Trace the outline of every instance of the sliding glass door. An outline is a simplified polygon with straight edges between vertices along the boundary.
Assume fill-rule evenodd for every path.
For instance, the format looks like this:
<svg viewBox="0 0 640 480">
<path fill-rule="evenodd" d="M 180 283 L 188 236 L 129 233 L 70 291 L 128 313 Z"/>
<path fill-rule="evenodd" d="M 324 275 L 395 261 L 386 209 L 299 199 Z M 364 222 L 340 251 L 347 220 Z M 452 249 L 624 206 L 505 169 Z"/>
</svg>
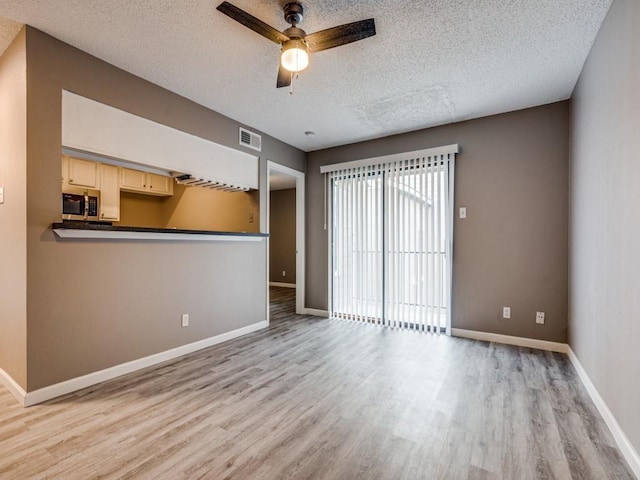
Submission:
<svg viewBox="0 0 640 480">
<path fill-rule="evenodd" d="M 405 328 L 438 333 L 450 330 L 451 261 L 453 206 L 453 153 L 417 156 L 415 152 L 404 159 L 389 161 L 375 161 L 369 164 L 337 169 L 331 172 L 331 264 L 332 268 L 331 315 L 335 317 L 398 328 Z"/>
</svg>

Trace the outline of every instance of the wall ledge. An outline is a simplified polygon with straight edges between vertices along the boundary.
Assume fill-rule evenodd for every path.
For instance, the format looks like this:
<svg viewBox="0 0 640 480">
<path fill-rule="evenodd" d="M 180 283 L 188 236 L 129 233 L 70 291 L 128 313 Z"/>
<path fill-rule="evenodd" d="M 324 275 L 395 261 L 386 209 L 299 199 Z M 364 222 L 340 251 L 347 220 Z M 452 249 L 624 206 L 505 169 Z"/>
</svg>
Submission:
<svg viewBox="0 0 640 480">
<path fill-rule="evenodd" d="M 30 392 L 27 392 L 24 396 L 23 406 L 27 407 L 38 404 L 57 397 L 130 373 L 171 360 L 262 329 L 268 326 L 267 321 L 263 321 L 215 336 L 145 357 L 71 379 Z"/>
<path fill-rule="evenodd" d="M 85 222 L 64 222 L 51 224 L 53 231 L 61 239 L 99 239 L 122 240 L 159 240 L 182 241 L 241 241 L 258 242 L 266 238 L 269 234 L 259 233 L 210 231 L 194 230 L 115 226 L 103 224 L 93 224 Z"/>
<path fill-rule="evenodd" d="M 452 328 L 452 336 L 504 344 L 532 348 L 549 351 L 568 354 L 568 345 L 564 343 L 554 342 L 542 340 L 498 334 L 456 328 Z"/>
<path fill-rule="evenodd" d="M 593 383 L 570 346 L 568 346 L 568 356 L 584 386 L 606 424 L 611 432 L 618 447 L 629 466 L 637 478 L 640 478 L 640 456 L 631 443 L 604 400 Z"/>
<path fill-rule="evenodd" d="M 26 391 L 6 372 L 0 367 L 0 383 L 6 386 L 9 391 L 20 403 L 23 407 L 25 404 Z"/>
</svg>

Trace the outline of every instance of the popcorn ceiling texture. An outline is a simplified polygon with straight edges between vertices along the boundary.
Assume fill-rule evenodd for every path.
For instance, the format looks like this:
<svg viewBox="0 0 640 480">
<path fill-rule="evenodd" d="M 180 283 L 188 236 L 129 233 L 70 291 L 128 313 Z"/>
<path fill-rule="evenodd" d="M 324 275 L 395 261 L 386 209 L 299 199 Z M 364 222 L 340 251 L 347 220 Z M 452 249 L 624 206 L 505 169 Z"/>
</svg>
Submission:
<svg viewBox="0 0 640 480">
<path fill-rule="evenodd" d="M 0 57 L 6 49 L 22 28 L 23 24 L 4 18 L 0 17 Z"/>
<path fill-rule="evenodd" d="M 14 21 L 0 20 L 0 52 L 18 31 L 15 22 L 26 23 L 102 59 L 295 146 L 308 151 L 569 99 L 611 0 L 414 0 L 396 1 L 316 0 L 304 2 L 305 15 L 300 27 L 309 33 L 372 16 L 376 20 L 377 35 L 356 43 L 312 55 L 310 65 L 293 84 L 294 96 L 286 88 L 275 89 L 279 47 L 216 11 L 219 0 L 103 0 L 97 3 L 78 0 L 0 0 L 0 16 Z M 282 31 L 287 25 L 282 17 L 282 0 L 232 0 L 234 4 Z M 315 137 L 305 136 L 305 131 L 316 131 Z"/>
</svg>

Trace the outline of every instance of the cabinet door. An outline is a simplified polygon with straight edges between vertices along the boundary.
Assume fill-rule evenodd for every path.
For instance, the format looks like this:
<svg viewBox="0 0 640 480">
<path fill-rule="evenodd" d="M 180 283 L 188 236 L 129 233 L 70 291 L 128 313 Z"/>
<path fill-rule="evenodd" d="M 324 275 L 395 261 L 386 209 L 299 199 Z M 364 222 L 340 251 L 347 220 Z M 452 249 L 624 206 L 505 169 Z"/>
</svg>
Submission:
<svg viewBox="0 0 640 480">
<path fill-rule="evenodd" d="M 146 191 L 148 187 L 147 182 L 147 173 L 141 171 L 125 168 L 121 168 L 121 189 L 129 191 L 142 192 Z"/>
<path fill-rule="evenodd" d="M 100 166 L 101 179 L 100 188 L 100 207 L 99 216 L 100 220 L 111 221 L 119 221 L 120 217 L 120 192 L 118 167 L 102 164 Z"/>
<path fill-rule="evenodd" d="M 173 195 L 173 179 L 170 177 L 149 173 L 148 176 L 148 183 L 149 193 L 160 195 Z"/>
<path fill-rule="evenodd" d="M 93 188 L 98 188 L 98 163 L 70 157 L 68 159 L 68 169 L 69 175 L 68 180 L 68 184 L 71 185 Z"/>
<path fill-rule="evenodd" d="M 62 157 L 62 162 L 61 181 L 62 185 L 68 185 L 69 167 L 68 157 L 64 154 Z"/>
</svg>

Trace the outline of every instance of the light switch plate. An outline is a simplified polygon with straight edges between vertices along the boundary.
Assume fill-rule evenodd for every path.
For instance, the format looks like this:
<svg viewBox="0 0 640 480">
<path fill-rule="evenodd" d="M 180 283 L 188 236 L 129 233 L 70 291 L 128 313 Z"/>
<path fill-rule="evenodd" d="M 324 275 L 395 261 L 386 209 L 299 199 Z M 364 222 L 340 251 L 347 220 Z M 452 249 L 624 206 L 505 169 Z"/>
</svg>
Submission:
<svg viewBox="0 0 640 480">
<path fill-rule="evenodd" d="M 461 219 L 463 219 L 467 217 L 467 211 L 466 207 L 460 207 L 459 211 L 459 215 Z"/>
<path fill-rule="evenodd" d="M 0 187 L 0 204 L 3 204 L 4 202 L 4 187 Z"/>
</svg>

